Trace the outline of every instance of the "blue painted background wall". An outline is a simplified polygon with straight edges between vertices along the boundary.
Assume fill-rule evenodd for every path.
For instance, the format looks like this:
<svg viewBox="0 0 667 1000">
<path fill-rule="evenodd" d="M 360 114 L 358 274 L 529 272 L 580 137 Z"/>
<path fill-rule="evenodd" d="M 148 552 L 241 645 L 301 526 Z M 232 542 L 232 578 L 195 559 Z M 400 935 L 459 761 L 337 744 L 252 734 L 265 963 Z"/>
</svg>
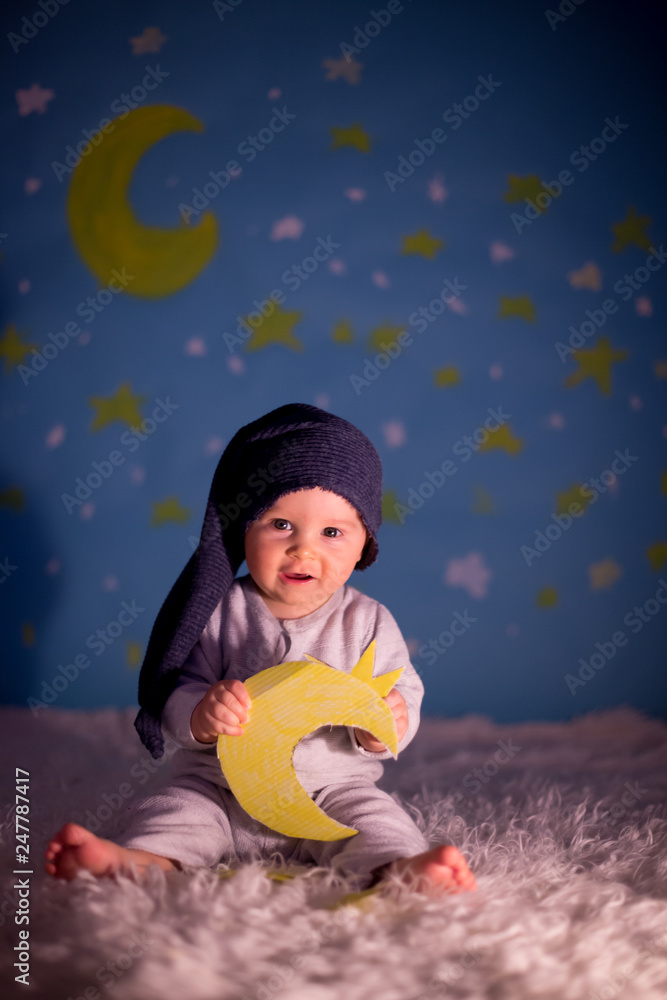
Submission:
<svg viewBox="0 0 667 1000">
<path fill-rule="evenodd" d="M 667 580 L 665 359 L 664 154 L 660 109 L 661 57 L 652 6 L 565 2 L 548 10 L 535 3 L 396 3 L 372 8 L 359 2 L 114 3 L 8 4 L 3 12 L 1 244 L 2 455 L 1 466 L 3 700 L 81 708 L 135 703 L 138 670 L 155 614 L 196 543 L 212 473 L 224 446 L 241 425 L 288 401 L 314 402 L 354 422 L 374 441 L 384 463 L 385 491 L 379 562 L 349 582 L 386 604 L 398 620 L 426 686 L 426 714 L 484 713 L 499 720 L 554 719 L 624 702 L 661 716 L 667 712 L 665 660 Z M 139 157 L 128 194 L 140 224 L 167 228 L 202 225 L 193 197 L 233 159 L 239 165 L 223 190 L 207 189 L 219 239 L 209 262 L 184 289 L 155 298 L 120 291 L 95 315 L 76 308 L 104 287 L 74 245 L 67 212 L 77 145 L 127 106 L 125 94 L 141 109 L 161 104 L 183 108 L 201 123 L 201 131 L 174 131 Z M 269 323 L 243 338 L 236 329 L 272 291 L 286 314 L 287 340 L 271 342 Z M 105 152 L 112 146 L 110 130 L 86 155 L 98 165 L 100 201 L 108 197 Z M 74 489 L 114 452 L 118 465 L 81 499 Z M 46 364 L 35 359 L 69 321 L 79 330 Z M 559 533 L 554 516 L 579 500 L 581 514 Z M 376 362 L 381 343 L 398 343 L 393 360 Z M 122 617 L 110 645 L 94 635 Z M 500 414 L 500 431 L 483 432 L 490 410 Z M 545 192 L 567 170 L 560 197 Z M 442 486 L 428 484 L 449 459 Z M 618 452 L 630 456 L 605 477 Z"/>
</svg>

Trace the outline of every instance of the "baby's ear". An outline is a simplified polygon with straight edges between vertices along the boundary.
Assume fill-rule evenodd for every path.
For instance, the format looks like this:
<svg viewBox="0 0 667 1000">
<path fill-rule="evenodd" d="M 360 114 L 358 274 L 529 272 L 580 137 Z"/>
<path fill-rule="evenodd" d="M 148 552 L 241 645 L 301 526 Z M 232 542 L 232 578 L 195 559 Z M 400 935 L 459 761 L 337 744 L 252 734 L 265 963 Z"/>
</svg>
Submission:
<svg viewBox="0 0 667 1000">
<path fill-rule="evenodd" d="M 361 550 L 360 559 L 364 557 L 368 548 L 371 538 L 370 532 L 366 528 L 366 537 Z"/>
</svg>

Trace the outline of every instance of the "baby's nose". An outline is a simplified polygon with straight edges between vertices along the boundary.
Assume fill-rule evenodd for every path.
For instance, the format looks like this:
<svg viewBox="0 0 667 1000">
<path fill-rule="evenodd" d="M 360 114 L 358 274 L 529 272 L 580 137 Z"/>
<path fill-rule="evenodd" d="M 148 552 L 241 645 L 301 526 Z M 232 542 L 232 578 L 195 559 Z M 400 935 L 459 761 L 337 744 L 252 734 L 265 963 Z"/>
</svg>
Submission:
<svg viewBox="0 0 667 1000">
<path fill-rule="evenodd" d="M 293 540 L 288 549 L 289 552 L 301 558 L 306 558 L 315 554 L 315 545 L 311 539 L 303 538 L 298 538 Z"/>
</svg>

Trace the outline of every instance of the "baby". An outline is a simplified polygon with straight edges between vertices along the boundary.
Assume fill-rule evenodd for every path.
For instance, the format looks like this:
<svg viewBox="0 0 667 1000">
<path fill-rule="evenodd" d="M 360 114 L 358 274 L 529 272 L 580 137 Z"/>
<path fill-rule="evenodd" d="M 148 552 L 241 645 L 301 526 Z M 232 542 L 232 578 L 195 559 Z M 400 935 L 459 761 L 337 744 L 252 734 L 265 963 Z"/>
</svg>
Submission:
<svg viewBox="0 0 667 1000">
<path fill-rule="evenodd" d="M 292 763 L 303 788 L 326 814 L 359 832 L 336 842 L 284 837 L 248 815 L 232 794 L 215 753 L 218 734 L 240 735 L 253 710 L 244 679 L 281 662 L 304 660 L 307 654 L 349 673 L 375 638 L 374 677 L 403 666 L 403 673 L 385 699 L 395 718 L 400 753 L 417 733 L 423 689 L 394 618 L 385 607 L 346 584 L 354 568 L 364 570 L 377 558 L 382 488 L 380 459 L 370 441 L 351 423 L 309 405 L 289 403 L 241 429 L 229 444 L 215 472 L 199 547 L 171 591 L 154 625 L 140 679 L 140 711 L 135 726 L 154 757 L 163 755 L 165 732 L 179 748 L 173 755 L 174 773 L 169 785 L 137 803 L 129 829 L 115 842 L 99 838 L 78 824 L 66 823 L 46 848 L 46 872 L 70 879 L 82 868 L 100 876 L 156 865 L 166 871 L 187 866 L 208 866 L 274 855 L 290 863 L 326 865 L 354 878 L 361 889 L 393 877 L 429 892 L 474 890 L 476 882 L 461 853 L 451 845 L 430 846 L 404 808 L 375 785 L 391 752 L 368 731 L 352 726 L 322 726 L 299 742 Z M 234 578 L 245 557 L 249 574 Z"/>
</svg>

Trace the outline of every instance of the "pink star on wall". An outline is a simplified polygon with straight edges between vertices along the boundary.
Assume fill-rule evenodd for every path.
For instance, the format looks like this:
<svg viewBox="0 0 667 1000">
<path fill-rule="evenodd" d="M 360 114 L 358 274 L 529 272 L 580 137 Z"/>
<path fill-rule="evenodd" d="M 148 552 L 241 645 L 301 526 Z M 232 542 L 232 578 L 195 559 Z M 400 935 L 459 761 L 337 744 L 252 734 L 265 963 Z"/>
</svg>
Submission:
<svg viewBox="0 0 667 1000">
<path fill-rule="evenodd" d="M 386 445 L 391 448 L 400 447 L 405 443 L 406 435 L 404 424 L 400 421 L 387 421 L 382 426 Z"/>
<path fill-rule="evenodd" d="M 208 439 L 205 448 L 205 453 L 211 455 L 217 454 L 221 453 L 224 446 L 224 441 L 219 437 L 215 436 Z"/>
<path fill-rule="evenodd" d="M 199 337 L 192 337 L 185 343 L 184 351 L 187 355 L 195 357 L 201 357 L 207 355 L 207 347 L 203 338 Z"/>
<path fill-rule="evenodd" d="M 164 36 L 158 27 L 146 27 L 141 35 L 129 39 L 132 49 L 132 55 L 139 55 L 149 53 L 159 53 L 162 45 L 168 40 L 167 36 Z"/>
<path fill-rule="evenodd" d="M 463 301 L 459 298 L 449 297 L 446 304 L 450 310 L 459 315 L 463 315 L 467 314 L 467 307 Z"/>
<path fill-rule="evenodd" d="M 444 582 L 450 586 L 458 586 L 466 590 L 471 597 L 482 598 L 487 597 L 488 583 L 492 576 L 492 572 L 486 567 L 482 554 L 478 552 L 471 552 L 465 558 L 458 560 L 453 559 L 448 562 L 445 573 Z"/>
<path fill-rule="evenodd" d="M 45 438 L 45 444 L 47 448 L 52 449 L 59 447 L 64 442 L 66 435 L 66 427 L 62 424 L 57 424 L 52 427 Z"/>
<path fill-rule="evenodd" d="M 273 241 L 279 241 L 285 239 L 298 239 L 301 235 L 305 226 L 304 222 L 296 216 L 285 216 L 282 220 L 276 220 L 273 224 L 270 239 Z"/>
<path fill-rule="evenodd" d="M 508 246 L 498 241 L 497 241 L 490 245 L 490 256 L 493 263 L 501 263 L 507 260 L 513 259 L 515 255 L 514 251 Z"/>
<path fill-rule="evenodd" d="M 435 203 L 442 203 L 448 196 L 448 192 L 444 184 L 444 176 L 441 174 L 437 174 L 429 181 L 428 188 L 428 198 Z"/>
<path fill-rule="evenodd" d="M 339 60 L 327 59 L 323 60 L 322 65 L 328 72 L 324 80 L 333 81 L 343 77 L 350 85 L 358 85 L 361 79 L 361 71 L 365 65 L 353 59 L 349 59 L 346 57 Z"/>
<path fill-rule="evenodd" d="M 47 109 L 48 102 L 55 98 L 55 92 L 50 89 L 41 88 L 38 83 L 34 83 L 30 89 L 17 90 L 15 95 L 18 105 L 18 111 L 19 115 L 23 116 L 27 115 L 33 111 L 44 113 Z"/>
</svg>

